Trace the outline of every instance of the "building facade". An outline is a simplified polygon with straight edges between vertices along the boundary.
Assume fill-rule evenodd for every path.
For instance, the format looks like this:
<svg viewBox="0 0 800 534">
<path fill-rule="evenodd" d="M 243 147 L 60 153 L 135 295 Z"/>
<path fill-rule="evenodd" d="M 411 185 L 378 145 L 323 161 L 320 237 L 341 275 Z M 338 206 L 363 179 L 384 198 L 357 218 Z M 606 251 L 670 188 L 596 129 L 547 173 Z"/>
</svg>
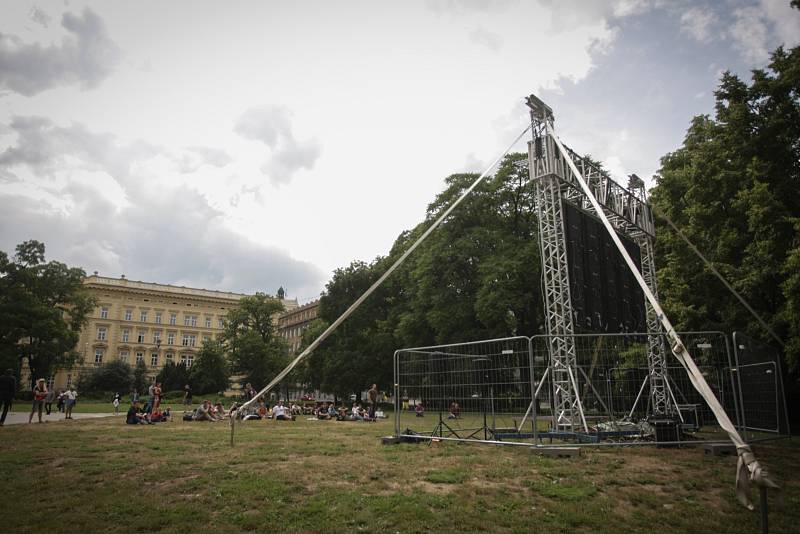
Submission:
<svg viewBox="0 0 800 534">
<path fill-rule="evenodd" d="M 289 354 L 295 354 L 299 349 L 302 342 L 302 334 L 318 316 L 319 304 L 318 299 L 292 309 L 288 309 L 278 319 L 278 333 L 287 343 L 289 347 Z"/>
<path fill-rule="evenodd" d="M 223 332 L 225 316 L 245 294 L 218 291 L 128 280 L 124 277 L 112 279 L 95 274 L 84 279 L 85 286 L 97 300 L 97 306 L 82 331 L 76 349 L 82 356 L 83 362 L 68 370 L 60 371 L 50 379 L 51 386 L 60 389 L 73 384 L 81 373 L 107 362 L 121 360 L 134 366 L 141 361 L 147 366 L 149 376 L 154 376 L 169 361 L 191 367 L 205 340 L 218 339 Z M 297 307 L 297 300 L 282 299 L 285 308 L 290 311 Z"/>
</svg>

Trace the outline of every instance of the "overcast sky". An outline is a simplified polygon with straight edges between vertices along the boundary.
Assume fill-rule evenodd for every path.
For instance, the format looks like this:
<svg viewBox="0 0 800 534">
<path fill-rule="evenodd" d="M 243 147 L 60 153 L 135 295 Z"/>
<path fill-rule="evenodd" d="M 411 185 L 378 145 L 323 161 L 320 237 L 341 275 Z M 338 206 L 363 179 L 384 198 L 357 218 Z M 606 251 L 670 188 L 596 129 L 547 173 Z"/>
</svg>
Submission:
<svg viewBox="0 0 800 534">
<path fill-rule="evenodd" d="M 794 46 L 800 39 L 800 12 L 788 8 L 788 0 L 670 1 L 649 0 L 565 1 L 464 0 L 320 2 L 32 2 L 2 0 L 0 10 L 0 249 L 9 252 L 24 239 L 45 241 L 49 257 L 108 276 L 232 291 L 274 293 L 280 285 L 301 302 L 317 297 L 334 268 L 387 253 L 398 233 L 417 224 L 448 174 L 464 171 L 481 172 L 527 125 L 523 97 L 534 91 L 554 108 L 558 133 L 573 149 L 599 157 L 618 179 L 631 171 L 647 178 L 657 171 L 660 157 L 679 146 L 692 115 L 713 112 L 713 93 L 720 73 L 727 68 L 747 78 L 750 69 L 766 65 L 769 52 L 779 45 Z"/>
</svg>

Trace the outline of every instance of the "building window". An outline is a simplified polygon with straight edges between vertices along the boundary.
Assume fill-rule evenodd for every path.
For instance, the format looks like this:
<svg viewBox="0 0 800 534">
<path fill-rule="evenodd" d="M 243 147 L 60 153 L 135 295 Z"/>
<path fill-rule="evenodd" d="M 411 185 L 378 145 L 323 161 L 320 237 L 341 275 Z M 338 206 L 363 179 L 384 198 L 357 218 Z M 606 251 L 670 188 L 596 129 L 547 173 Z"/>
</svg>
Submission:
<svg viewBox="0 0 800 534">
<path fill-rule="evenodd" d="M 176 325 L 177 321 L 177 314 L 173 313 L 170 314 L 170 319 L 169 324 L 172 325 Z"/>
<path fill-rule="evenodd" d="M 210 317 L 206 317 L 205 320 L 205 327 L 207 328 L 211 328 L 212 321 Z"/>
<path fill-rule="evenodd" d="M 104 341 L 107 339 L 107 329 L 104 327 L 98 327 L 97 332 L 97 340 Z"/>
<path fill-rule="evenodd" d="M 129 342 L 129 330 L 125 329 L 123 329 L 122 332 L 122 342 L 125 343 Z"/>
<path fill-rule="evenodd" d="M 197 316 L 193 315 L 185 315 L 184 320 L 184 325 L 187 326 L 197 326 Z"/>
<path fill-rule="evenodd" d="M 95 357 L 94 361 L 95 365 L 97 365 L 102 364 L 103 358 L 103 349 L 99 348 L 95 348 Z"/>
<path fill-rule="evenodd" d="M 193 363 L 194 355 L 189 353 L 189 354 L 185 353 L 180 355 L 180 360 L 181 364 L 187 367 L 191 367 Z"/>
<path fill-rule="evenodd" d="M 137 342 L 140 343 L 144 343 L 145 341 L 145 337 L 146 333 L 143 331 L 139 331 L 138 333 Z"/>
<path fill-rule="evenodd" d="M 218 321 L 218 328 L 222 329 L 223 327 L 224 329 L 224 320 L 223 318 L 219 318 Z"/>
<path fill-rule="evenodd" d="M 175 333 L 173 332 L 168 332 L 167 335 L 167 345 L 174 345 L 175 337 Z"/>
<path fill-rule="evenodd" d="M 124 320 L 129 321 L 133 320 L 132 319 L 132 310 L 125 310 L 124 319 Z"/>
<path fill-rule="evenodd" d="M 119 354 L 119 360 L 122 362 L 126 363 L 128 362 L 129 352 L 127 351 L 120 351 Z"/>
<path fill-rule="evenodd" d="M 135 355 L 136 364 L 139 364 L 143 362 L 144 353 L 142 352 L 136 352 Z"/>
<path fill-rule="evenodd" d="M 161 324 L 162 322 L 162 313 L 160 312 L 156 312 L 155 315 L 155 323 L 157 324 Z"/>
<path fill-rule="evenodd" d="M 161 331 L 154 331 L 153 334 L 153 343 L 158 345 L 161 341 Z"/>
<path fill-rule="evenodd" d="M 151 361 L 150 363 L 151 367 L 157 367 L 158 365 L 158 354 L 156 353 L 152 353 L 151 356 Z"/>
<path fill-rule="evenodd" d="M 171 353 L 167 353 L 166 355 L 166 359 L 168 363 L 169 363 L 173 362 L 173 354 Z"/>
<path fill-rule="evenodd" d="M 193 347 L 196 346 L 196 335 L 184 334 L 182 340 L 182 345 L 185 346 L 189 346 Z"/>
<path fill-rule="evenodd" d="M 147 315 L 148 315 L 147 311 L 141 311 L 140 316 L 140 322 L 147 322 Z"/>
<path fill-rule="evenodd" d="M 103 319 L 107 319 L 108 317 L 108 311 L 109 311 L 107 307 L 101 307 L 100 314 L 100 318 Z"/>
<path fill-rule="evenodd" d="M 47 381 L 47 386 L 48 390 L 53 389 L 55 379 L 55 375 L 50 375 L 50 376 Z"/>
<path fill-rule="evenodd" d="M 202 337 L 203 343 L 208 343 L 210 340 L 210 336 L 206 335 L 205 335 Z"/>
</svg>

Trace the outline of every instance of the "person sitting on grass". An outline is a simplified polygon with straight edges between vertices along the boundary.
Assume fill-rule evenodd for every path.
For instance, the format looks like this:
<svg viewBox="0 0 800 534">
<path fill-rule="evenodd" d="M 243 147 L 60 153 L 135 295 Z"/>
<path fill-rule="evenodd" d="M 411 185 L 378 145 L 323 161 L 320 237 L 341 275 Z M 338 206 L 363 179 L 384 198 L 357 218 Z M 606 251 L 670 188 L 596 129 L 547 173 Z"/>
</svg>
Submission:
<svg viewBox="0 0 800 534">
<path fill-rule="evenodd" d="M 302 415 L 302 409 L 298 404 L 294 403 L 291 404 L 290 410 L 292 415 Z"/>
<path fill-rule="evenodd" d="M 316 411 L 316 416 L 318 420 L 325 420 L 329 419 L 327 403 L 324 403 L 318 407 Z"/>
<path fill-rule="evenodd" d="M 211 402 L 208 400 L 204 400 L 200 405 L 195 412 L 194 419 L 196 421 L 213 421 L 217 420 L 213 417 Z"/>
<path fill-rule="evenodd" d="M 145 417 L 140 415 L 140 410 L 139 401 L 135 400 L 129 409 L 126 416 L 126 424 L 151 424 Z"/>
<path fill-rule="evenodd" d="M 415 408 L 416 417 L 424 417 L 424 407 L 422 403 L 418 403 Z"/>
<path fill-rule="evenodd" d="M 458 419 L 460 416 L 460 407 L 458 403 L 456 402 L 452 402 L 450 408 L 448 416 L 448 419 Z"/>
<path fill-rule="evenodd" d="M 260 418 L 263 419 L 267 419 L 268 413 L 269 411 L 263 399 L 259 399 L 257 412 Z"/>
<path fill-rule="evenodd" d="M 294 420 L 295 418 L 291 414 L 287 414 L 286 408 L 283 404 L 283 401 L 279 400 L 277 405 L 273 406 L 273 419 L 278 420 L 284 421 L 289 420 Z"/>
<path fill-rule="evenodd" d="M 217 401 L 217 402 L 214 406 L 214 416 L 221 420 L 225 418 L 226 414 L 223 405 L 221 401 Z"/>
<path fill-rule="evenodd" d="M 329 419 L 333 420 L 334 419 L 338 419 L 338 412 L 332 401 L 329 405 L 328 409 L 328 413 Z"/>
<path fill-rule="evenodd" d="M 354 403 L 351 412 L 351 420 L 356 421 L 363 421 L 364 419 L 362 413 L 363 413 L 359 404 L 358 403 Z"/>
</svg>

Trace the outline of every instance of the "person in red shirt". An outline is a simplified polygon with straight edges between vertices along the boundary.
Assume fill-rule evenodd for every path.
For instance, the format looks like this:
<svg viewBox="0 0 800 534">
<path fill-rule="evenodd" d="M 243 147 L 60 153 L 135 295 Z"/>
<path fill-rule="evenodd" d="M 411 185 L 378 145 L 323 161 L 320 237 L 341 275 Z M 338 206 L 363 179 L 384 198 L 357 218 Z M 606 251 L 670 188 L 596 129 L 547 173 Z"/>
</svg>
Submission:
<svg viewBox="0 0 800 534">
<path fill-rule="evenodd" d="M 32 409 L 29 418 L 29 425 L 32 421 L 34 413 L 38 410 L 38 422 L 42 424 L 42 413 L 46 397 L 48 392 L 44 377 L 37 380 L 36 384 L 33 388 L 33 400 Z"/>
</svg>

